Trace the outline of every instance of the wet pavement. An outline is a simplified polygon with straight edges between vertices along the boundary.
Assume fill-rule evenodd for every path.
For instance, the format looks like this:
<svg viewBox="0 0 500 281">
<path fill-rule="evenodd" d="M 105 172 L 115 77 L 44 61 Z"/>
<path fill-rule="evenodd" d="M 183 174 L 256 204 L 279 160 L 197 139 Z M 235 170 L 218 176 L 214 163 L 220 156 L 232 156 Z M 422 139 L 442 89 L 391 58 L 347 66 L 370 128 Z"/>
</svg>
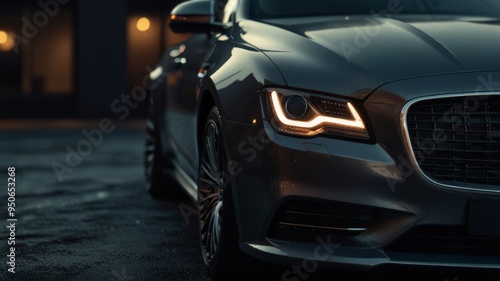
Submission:
<svg viewBox="0 0 500 281">
<path fill-rule="evenodd" d="M 7 167 L 16 167 L 16 227 L 15 274 L 8 273 L 6 263 L 8 259 L 7 234 L 7 194 L 3 191 L 0 200 L 2 224 L 0 258 L 4 266 L 0 274 L 0 280 L 84 280 L 135 281 L 143 280 L 208 281 L 200 254 L 195 217 L 184 218 L 181 209 L 188 215 L 192 204 L 187 197 L 181 194 L 176 198 L 164 200 L 153 200 L 144 190 L 142 159 L 144 138 L 143 121 L 131 126 L 123 126 L 110 133 L 99 134 L 91 130 L 96 123 L 92 122 L 77 126 L 59 123 L 46 129 L 34 129 L 45 126 L 11 126 L 0 123 L 0 186 L 7 190 Z M 458 277 L 451 272 L 429 276 L 420 276 L 410 272 L 401 271 L 382 275 L 391 277 L 376 278 L 370 275 L 349 280 L 448 280 L 452 281 L 473 280 L 500 280 L 497 275 L 485 276 L 474 273 Z M 339 275 L 326 273 L 324 280 L 348 280 Z M 82 134 L 82 129 L 90 133 Z"/>
<path fill-rule="evenodd" d="M 15 275 L 7 272 L 7 234 L 4 226 L 2 232 L 1 253 L 3 269 L 0 273 L 0 280 L 114 280 L 119 281 L 150 280 L 210 280 L 205 273 L 199 250 L 194 220 L 186 223 L 179 208 L 180 204 L 190 204 L 187 197 L 165 200 L 152 200 L 144 190 L 142 159 L 144 136 L 142 128 L 131 129 L 118 129 L 112 133 L 103 136 L 101 144 L 93 145 L 91 153 L 82 149 L 81 162 L 72 159 L 74 167 L 67 165 L 68 146 L 77 151 L 79 143 L 87 138 L 81 133 L 81 129 L 4 131 L 0 132 L 0 170 L 0 179 L 4 186 L 3 190 L 7 190 L 7 167 L 16 167 L 16 251 Z M 6 192 L 2 192 L 1 200 L 3 225 L 6 225 L 7 199 Z M 53 162 L 64 165 L 61 182 L 54 171 Z"/>
</svg>

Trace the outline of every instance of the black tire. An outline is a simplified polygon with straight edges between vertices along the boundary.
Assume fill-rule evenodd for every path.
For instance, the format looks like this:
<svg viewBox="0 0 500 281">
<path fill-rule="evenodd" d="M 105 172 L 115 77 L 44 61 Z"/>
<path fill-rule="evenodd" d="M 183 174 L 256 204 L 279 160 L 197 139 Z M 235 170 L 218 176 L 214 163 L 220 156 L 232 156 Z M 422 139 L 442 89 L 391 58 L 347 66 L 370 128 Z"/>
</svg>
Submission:
<svg viewBox="0 0 500 281">
<path fill-rule="evenodd" d="M 150 195 L 154 198 L 165 198 L 177 196 L 179 192 L 175 181 L 169 173 L 168 175 L 168 170 L 172 168 L 172 164 L 166 161 L 161 149 L 160 135 L 158 131 L 157 121 L 150 112 L 148 115 L 146 133 L 144 161 L 145 178 L 146 182 L 145 186 Z"/>
<path fill-rule="evenodd" d="M 228 158 L 225 140 L 220 116 L 217 108 L 213 107 L 210 112 L 205 126 L 200 148 L 200 157 L 198 191 L 199 226 L 201 249 L 204 261 L 210 277 L 216 280 L 266 280 L 261 273 L 270 271 L 263 270 L 261 263 L 241 251 L 238 242 L 238 231 L 234 209 L 230 178 L 227 169 Z"/>
</svg>

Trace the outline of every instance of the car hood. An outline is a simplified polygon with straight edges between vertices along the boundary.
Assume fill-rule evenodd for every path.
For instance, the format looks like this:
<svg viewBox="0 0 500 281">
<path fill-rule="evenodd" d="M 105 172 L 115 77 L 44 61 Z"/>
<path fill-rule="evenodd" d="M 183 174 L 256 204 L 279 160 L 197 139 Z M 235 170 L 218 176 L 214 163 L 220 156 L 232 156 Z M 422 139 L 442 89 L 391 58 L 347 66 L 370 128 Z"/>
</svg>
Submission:
<svg viewBox="0 0 500 281">
<path fill-rule="evenodd" d="M 471 17 L 403 16 L 396 18 L 386 18 L 371 16 L 356 16 L 354 17 L 332 17 L 268 20 L 264 22 L 247 21 L 241 24 L 242 39 L 262 51 L 272 60 L 282 73 L 286 82 L 289 87 L 313 90 L 362 99 L 378 87 L 389 82 L 411 78 L 444 74 L 496 70 L 500 69 L 500 19 Z"/>
</svg>

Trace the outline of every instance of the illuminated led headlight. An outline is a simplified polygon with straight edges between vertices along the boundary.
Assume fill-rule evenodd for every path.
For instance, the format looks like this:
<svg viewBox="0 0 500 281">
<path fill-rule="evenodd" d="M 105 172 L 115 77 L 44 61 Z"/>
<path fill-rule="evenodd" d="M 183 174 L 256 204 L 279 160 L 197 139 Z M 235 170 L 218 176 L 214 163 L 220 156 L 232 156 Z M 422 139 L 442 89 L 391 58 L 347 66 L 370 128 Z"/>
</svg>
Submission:
<svg viewBox="0 0 500 281">
<path fill-rule="evenodd" d="M 324 133 L 366 139 L 370 139 L 365 123 L 353 103 L 344 100 L 336 99 L 293 91 L 285 90 L 271 89 L 266 92 L 271 114 L 270 119 L 271 123 L 276 130 L 283 133 L 305 136 L 312 136 Z"/>
</svg>

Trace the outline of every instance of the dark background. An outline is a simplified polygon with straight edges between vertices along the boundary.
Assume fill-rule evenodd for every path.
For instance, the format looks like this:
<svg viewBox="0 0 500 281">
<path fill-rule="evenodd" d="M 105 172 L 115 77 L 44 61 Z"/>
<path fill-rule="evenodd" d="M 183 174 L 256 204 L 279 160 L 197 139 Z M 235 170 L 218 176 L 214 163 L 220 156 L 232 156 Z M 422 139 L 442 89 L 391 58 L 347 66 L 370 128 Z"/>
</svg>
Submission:
<svg viewBox="0 0 500 281">
<path fill-rule="evenodd" d="M 136 86 L 141 86 L 143 79 L 155 65 L 162 53 L 170 46 L 181 41 L 186 37 L 173 34 L 167 27 L 167 17 L 172 8 L 181 1 L 177 0 L 4 0 L 0 2 L 0 33 L 7 34 L 9 39 L 4 40 L 0 37 L 0 118 L 100 118 L 106 116 L 115 117 L 110 109 L 112 102 L 122 94 L 128 93 Z M 140 18 L 147 18 L 151 26 L 145 31 L 138 30 L 137 23 Z M 142 103 L 139 109 L 133 111 L 131 117 L 144 117 L 145 107 Z"/>
<path fill-rule="evenodd" d="M 112 104 L 123 95 L 129 95 L 134 87 L 143 85 L 143 81 L 165 50 L 189 36 L 173 34 L 167 27 L 167 16 L 179 0 L 0 0 L 0 183 L 0 217 L 2 219 L 0 237 L 0 280 L 195 280 L 208 281 L 200 253 L 197 230 L 196 216 L 184 217 L 180 207 L 194 208 L 192 203 L 180 190 L 176 196 L 163 200 L 153 200 L 144 189 L 143 160 L 146 105 L 142 102 L 122 121 L 112 109 Z M 7 216 L 7 167 L 16 167 L 16 274 L 8 273 Z M 67 156 L 89 139 L 81 132 L 96 130 L 103 119 L 109 117 L 116 130 L 101 137 L 71 170 L 59 178 L 53 164 L 68 165 Z M 150 23 L 147 29 L 137 23 L 145 18 Z"/>
</svg>

